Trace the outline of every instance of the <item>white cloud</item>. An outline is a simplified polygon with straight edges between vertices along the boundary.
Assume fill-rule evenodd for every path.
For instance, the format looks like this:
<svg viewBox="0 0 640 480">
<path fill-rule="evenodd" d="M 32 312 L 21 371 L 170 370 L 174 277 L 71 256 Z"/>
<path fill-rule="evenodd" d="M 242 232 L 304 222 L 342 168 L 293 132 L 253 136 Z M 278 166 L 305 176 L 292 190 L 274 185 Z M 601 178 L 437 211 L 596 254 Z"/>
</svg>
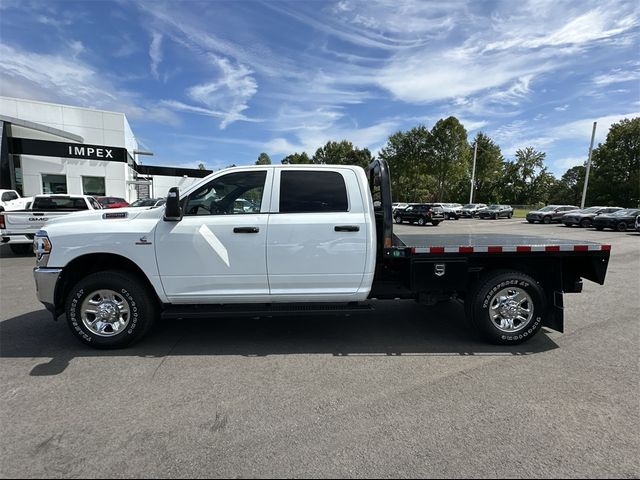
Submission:
<svg viewBox="0 0 640 480">
<path fill-rule="evenodd" d="M 159 77 L 158 72 L 158 65 L 162 62 L 163 56 L 162 50 L 161 46 L 163 37 L 162 34 L 153 31 L 152 36 L 152 40 L 149 49 L 149 55 L 151 62 L 150 68 L 153 76 L 157 81 Z"/>
<path fill-rule="evenodd" d="M 599 142 L 604 142 L 611 126 L 611 125 L 620 121 L 625 118 L 632 119 L 630 118 L 640 117 L 640 111 L 623 114 L 617 114 L 578 120 L 550 128 L 549 133 L 555 136 L 559 139 L 576 139 L 585 141 L 588 149 L 588 143 L 591 137 L 593 128 L 593 121 L 597 122 L 595 141 L 595 145 Z"/>
</svg>

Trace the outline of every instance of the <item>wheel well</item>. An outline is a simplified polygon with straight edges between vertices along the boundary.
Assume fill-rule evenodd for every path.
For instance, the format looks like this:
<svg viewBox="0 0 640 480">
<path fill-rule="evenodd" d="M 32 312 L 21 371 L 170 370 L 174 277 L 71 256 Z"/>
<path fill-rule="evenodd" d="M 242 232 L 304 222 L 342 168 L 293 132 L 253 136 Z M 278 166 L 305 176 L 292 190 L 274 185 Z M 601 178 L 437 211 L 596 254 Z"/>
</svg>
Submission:
<svg viewBox="0 0 640 480">
<path fill-rule="evenodd" d="M 142 270 L 136 263 L 125 257 L 116 254 L 104 253 L 95 253 L 81 256 L 74 259 L 64 268 L 55 292 L 55 302 L 56 316 L 64 312 L 64 304 L 67 297 L 68 293 L 75 284 L 83 278 L 93 273 L 109 270 L 119 270 L 124 271 L 137 277 L 149 290 L 156 297 L 155 291 L 148 278 Z"/>
</svg>

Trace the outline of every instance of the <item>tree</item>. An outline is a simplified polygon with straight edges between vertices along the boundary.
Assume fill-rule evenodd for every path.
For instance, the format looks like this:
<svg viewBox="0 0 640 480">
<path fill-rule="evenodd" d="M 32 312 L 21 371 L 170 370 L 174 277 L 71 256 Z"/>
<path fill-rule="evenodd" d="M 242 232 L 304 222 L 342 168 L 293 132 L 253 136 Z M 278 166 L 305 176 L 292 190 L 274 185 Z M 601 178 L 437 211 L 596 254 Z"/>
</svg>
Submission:
<svg viewBox="0 0 640 480">
<path fill-rule="evenodd" d="M 447 201 L 454 200 L 454 191 L 459 189 L 458 187 L 469 180 L 471 152 L 467 139 L 467 131 L 456 117 L 451 116 L 437 122 L 431 130 L 427 145 L 426 172 L 433 177 L 436 183 L 436 200 L 441 201 Z"/>
<path fill-rule="evenodd" d="M 258 157 L 258 158 L 255 164 L 258 165 L 271 165 L 272 163 L 270 158 L 268 154 L 264 152 L 262 152 Z"/>
<path fill-rule="evenodd" d="M 548 199 L 550 177 L 553 178 L 547 171 L 544 165 L 545 153 L 537 151 L 531 147 L 517 150 L 515 161 L 511 162 L 508 161 L 504 163 L 504 172 L 502 180 L 499 187 L 504 192 L 505 196 L 503 201 L 518 205 L 528 205 L 541 202 L 545 203 Z M 539 175 L 543 175 L 540 180 L 536 179 Z"/>
<path fill-rule="evenodd" d="M 202 163 L 199 163 L 198 165 L 198 169 L 202 170 L 206 170 L 206 166 Z"/>
<path fill-rule="evenodd" d="M 312 162 L 305 151 L 300 154 L 296 152 L 296 153 L 291 154 L 282 159 L 281 164 L 309 164 Z"/>
<path fill-rule="evenodd" d="M 580 205 L 584 182 L 585 173 L 586 169 L 585 166 L 574 166 L 567 170 L 563 175 L 560 180 L 558 180 L 550 192 L 549 203 L 554 204 L 559 204 Z"/>
<path fill-rule="evenodd" d="M 342 140 L 341 142 L 329 141 L 324 146 L 317 149 L 311 161 L 316 164 L 326 164 L 355 165 L 366 168 L 373 158 L 369 150 L 355 148 L 351 142 L 347 140 Z"/>
<path fill-rule="evenodd" d="M 475 137 L 474 141 L 477 145 L 477 149 L 476 166 L 474 184 L 474 201 L 488 204 L 501 202 L 502 197 L 499 187 L 500 181 L 503 175 L 504 163 L 504 158 L 498 145 L 489 137 L 480 131 Z"/>
<path fill-rule="evenodd" d="M 385 146 L 380 150 L 380 158 L 388 162 L 391 175 L 393 201 L 409 202 L 428 201 L 433 199 L 433 192 L 435 188 L 435 180 L 426 172 L 426 161 L 428 154 L 428 145 L 430 133 L 426 126 L 420 125 L 408 131 L 398 131 L 390 136 Z"/>
<path fill-rule="evenodd" d="M 600 145 L 593 151 L 592 162 L 587 195 L 588 204 L 636 207 L 640 205 L 640 116 L 630 120 L 624 119 L 612 125 L 608 133 L 605 143 Z"/>
</svg>

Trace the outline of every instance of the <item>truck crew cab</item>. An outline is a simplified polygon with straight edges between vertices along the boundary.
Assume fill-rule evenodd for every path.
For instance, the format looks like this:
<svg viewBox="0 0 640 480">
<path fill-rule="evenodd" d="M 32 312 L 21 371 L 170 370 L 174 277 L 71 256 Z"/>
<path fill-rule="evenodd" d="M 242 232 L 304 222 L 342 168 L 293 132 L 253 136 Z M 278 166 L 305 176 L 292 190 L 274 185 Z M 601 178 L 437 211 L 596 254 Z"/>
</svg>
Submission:
<svg viewBox="0 0 640 480">
<path fill-rule="evenodd" d="M 237 167 L 216 172 L 182 192 L 172 187 L 164 208 L 130 209 L 78 213 L 48 222 L 33 240 L 38 263 L 34 271 L 39 300 L 57 317 L 64 312 L 73 334 L 82 342 L 98 348 L 121 348 L 142 338 L 158 316 L 181 318 L 271 314 L 298 314 L 372 309 L 370 299 L 413 299 L 429 304 L 453 297 L 464 299 L 467 317 L 487 341 L 513 345 L 533 337 L 543 325 L 563 331 L 563 292 L 581 292 L 581 277 L 603 284 L 610 254 L 610 246 L 514 236 L 465 236 L 440 234 L 394 235 L 389 171 L 385 160 L 374 160 L 366 171 L 356 166 L 322 165 L 318 166 L 296 165 Z M 252 209 L 233 208 L 239 197 L 251 203 Z"/>
</svg>

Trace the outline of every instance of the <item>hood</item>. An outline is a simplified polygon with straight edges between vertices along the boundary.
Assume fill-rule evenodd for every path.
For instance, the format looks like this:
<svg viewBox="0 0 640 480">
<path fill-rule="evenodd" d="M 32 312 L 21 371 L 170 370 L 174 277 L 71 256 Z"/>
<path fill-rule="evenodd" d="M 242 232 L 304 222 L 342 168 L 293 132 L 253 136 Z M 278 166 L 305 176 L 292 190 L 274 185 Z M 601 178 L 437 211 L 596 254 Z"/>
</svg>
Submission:
<svg viewBox="0 0 640 480">
<path fill-rule="evenodd" d="M 149 218 L 151 213 L 153 217 L 160 217 L 165 210 L 161 208 L 142 208 L 138 207 L 128 208 L 121 208 L 94 210 L 75 212 L 59 217 L 54 218 L 48 221 L 44 226 L 84 222 L 101 220 L 104 221 L 129 221 L 142 215 L 145 218 Z M 105 214 L 110 216 L 115 214 L 113 218 L 104 218 Z M 119 218 L 123 213 L 125 216 Z"/>
</svg>

